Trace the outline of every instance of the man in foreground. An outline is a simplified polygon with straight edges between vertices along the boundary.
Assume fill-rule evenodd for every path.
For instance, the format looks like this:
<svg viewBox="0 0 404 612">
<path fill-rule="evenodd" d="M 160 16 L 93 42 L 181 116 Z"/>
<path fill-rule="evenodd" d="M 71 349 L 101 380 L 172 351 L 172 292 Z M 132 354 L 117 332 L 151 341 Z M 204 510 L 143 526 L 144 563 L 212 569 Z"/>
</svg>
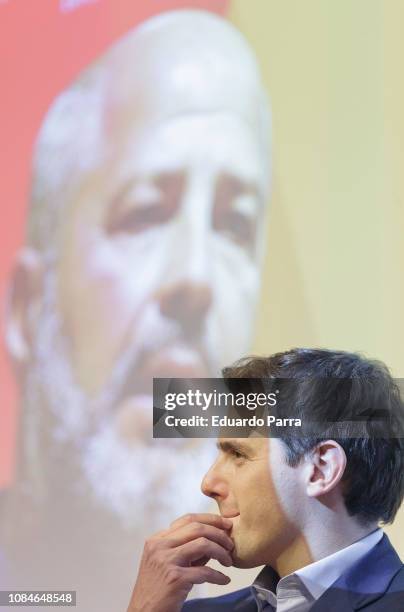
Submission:
<svg viewBox="0 0 404 612">
<path fill-rule="evenodd" d="M 218 503 L 220 516 L 202 514 L 186 516 L 172 523 L 169 529 L 153 536 L 146 543 L 139 573 L 128 612 L 158 612 L 234 610 L 248 612 L 265 610 L 278 612 L 307 611 L 347 612 L 360 609 L 369 612 L 404 610 L 404 566 L 378 524 L 393 522 L 404 495 L 404 409 L 398 388 L 385 367 L 354 354 L 321 350 L 297 349 L 267 358 L 251 358 L 224 370 L 224 378 L 267 378 L 294 379 L 293 394 L 287 397 L 288 410 L 305 420 L 314 419 L 340 424 L 347 429 L 337 437 L 282 436 L 278 438 L 219 439 L 219 457 L 202 480 L 202 491 Z M 224 574 L 205 566 L 210 559 L 217 559 L 222 565 L 249 568 L 264 565 L 253 586 L 221 597 L 184 602 L 193 585 L 205 582 L 225 585 L 230 581 Z"/>
</svg>

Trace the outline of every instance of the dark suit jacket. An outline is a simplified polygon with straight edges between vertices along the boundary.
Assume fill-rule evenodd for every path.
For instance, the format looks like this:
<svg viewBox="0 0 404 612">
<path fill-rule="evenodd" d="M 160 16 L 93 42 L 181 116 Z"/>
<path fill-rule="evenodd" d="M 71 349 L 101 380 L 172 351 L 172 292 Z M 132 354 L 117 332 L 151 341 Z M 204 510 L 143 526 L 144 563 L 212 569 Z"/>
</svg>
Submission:
<svg viewBox="0 0 404 612">
<path fill-rule="evenodd" d="M 346 570 L 342 575 L 313 605 L 311 612 L 350 612 L 361 610 L 368 612 L 404 612 L 404 566 L 385 534 L 380 542 L 355 564 Z M 182 610 L 186 612 L 257 612 L 257 606 L 250 587 L 220 597 L 194 600 L 185 603 Z"/>
</svg>

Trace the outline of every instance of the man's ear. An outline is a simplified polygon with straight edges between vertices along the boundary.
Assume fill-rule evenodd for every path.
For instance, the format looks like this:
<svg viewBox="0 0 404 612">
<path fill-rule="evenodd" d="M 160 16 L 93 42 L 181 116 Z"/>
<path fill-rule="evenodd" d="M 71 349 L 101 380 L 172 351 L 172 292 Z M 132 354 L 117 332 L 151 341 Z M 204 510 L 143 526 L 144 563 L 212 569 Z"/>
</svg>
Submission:
<svg viewBox="0 0 404 612">
<path fill-rule="evenodd" d="M 18 375 L 22 375 L 32 355 L 33 331 L 42 302 L 43 274 L 43 264 L 41 255 L 34 249 L 26 247 L 18 253 L 13 270 L 9 287 L 6 314 L 6 344 L 8 352 Z"/>
<path fill-rule="evenodd" d="M 311 497 L 319 497 L 334 490 L 340 482 L 343 476 L 346 466 L 347 460 L 345 452 L 341 446 L 335 440 L 326 440 L 319 443 L 311 453 L 307 455 L 306 490 L 307 494 Z"/>
</svg>

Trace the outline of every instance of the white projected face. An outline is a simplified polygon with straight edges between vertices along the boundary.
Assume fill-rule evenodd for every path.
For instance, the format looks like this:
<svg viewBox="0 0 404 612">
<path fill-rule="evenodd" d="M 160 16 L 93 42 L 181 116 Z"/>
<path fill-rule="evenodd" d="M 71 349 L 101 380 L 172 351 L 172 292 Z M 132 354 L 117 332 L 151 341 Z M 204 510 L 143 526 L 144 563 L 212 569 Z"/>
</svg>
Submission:
<svg viewBox="0 0 404 612">
<path fill-rule="evenodd" d="M 49 276 L 47 309 L 37 330 L 39 353 L 35 365 L 58 423 L 57 437 L 73 441 L 79 450 L 83 472 L 96 497 L 128 523 L 139 518 L 140 505 L 147 515 L 151 489 L 154 515 L 183 509 L 198 497 L 197 484 L 204 467 L 211 459 L 211 448 L 197 441 L 152 441 L 152 377 L 200 377 L 219 374 L 219 367 L 241 356 L 248 349 L 259 282 L 259 246 L 262 231 L 264 178 L 258 148 L 247 124 L 233 113 L 211 113 L 177 117 L 146 127 L 139 133 L 128 132 L 124 145 L 109 156 L 105 166 L 83 180 L 65 218 L 59 268 Z M 182 499 L 177 475 L 179 463 L 181 467 Z"/>
<path fill-rule="evenodd" d="M 128 132 L 127 140 L 79 190 L 66 221 L 59 279 L 63 318 L 71 347 L 73 363 L 79 384 L 89 394 L 97 395 L 109 379 L 120 356 L 128 351 L 130 363 L 119 397 L 110 414 L 111 423 L 122 431 L 122 418 L 129 438 L 143 435 L 140 412 L 145 408 L 149 412 L 153 377 L 202 377 L 219 373 L 220 366 L 244 355 L 250 341 L 253 315 L 259 286 L 258 235 L 262 229 L 263 183 L 258 148 L 247 125 L 234 114 L 219 113 L 173 118 L 145 128 L 140 134 Z"/>
<path fill-rule="evenodd" d="M 212 455 L 208 444 L 197 441 L 152 441 L 152 378 L 219 376 L 221 367 L 244 355 L 249 349 L 260 278 L 269 163 L 266 131 L 268 117 L 255 60 L 240 34 L 219 18 L 195 10 L 159 16 L 126 37 L 57 101 L 46 120 L 37 145 L 35 193 L 41 210 L 54 199 L 60 214 L 52 243 L 56 264 L 48 266 L 44 281 L 44 305 L 36 330 L 36 347 L 27 372 L 26 397 L 35 411 L 35 388 L 54 414 L 56 441 L 64 441 L 76 449 L 79 468 L 95 497 L 126 520 L 158 510 L 163 514 L 167 503 L 180 512 L 198 497 L 197 484 Z"/>
</svg>

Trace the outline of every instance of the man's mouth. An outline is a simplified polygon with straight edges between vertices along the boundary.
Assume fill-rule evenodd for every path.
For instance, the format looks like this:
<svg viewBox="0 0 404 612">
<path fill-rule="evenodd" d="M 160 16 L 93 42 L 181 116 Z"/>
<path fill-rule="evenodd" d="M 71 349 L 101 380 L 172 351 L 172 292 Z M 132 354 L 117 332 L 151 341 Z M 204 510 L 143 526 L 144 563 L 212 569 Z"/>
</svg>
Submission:
<svg viewBox="0 0 404 612">
<path fill-rule="evenodd" d="M 144 352 L 139 358 L 137 367 L 128 375 L 116 407 L 119 428 L 123 437 L 133 441 L 141 439 L 151 442 L 152 438 L 153 404 L 153 378 L 205 378 L 212 374 L 198 350 L 185 344 L 176 342 L 157 351 Z"/>
<path fill-rule="evenodd" d="M 177 342 L 156 351 L 145 352 L 140 355 L 137 366 L 127 380 L 122 393 L 122 399 L 137 395 L 152 395 L 153 391 L 153 378 L 205 378 L 212 374 L 209 369 L 207 363 L 198 350 L 188 345 Z"/>
<path fill-rule="evenodd" d="M 221 516 L 224 518 L 233 519 L 231 518 L 236 518 L 240 513 L 236 510 L 228 510 L 224 511 L 220 510 Z"/>
<path fill-rule="evenodd" d="M 201 356 L 197 351 L 185 345 L 177 344 L 156 353 L 146 356 L 145 360 L 140 365 L 140 371 L 142 378 L 146 381 L 155 378 L 201 378 L 209 376 L 208 368 Z"/>
<path fill-rule="evenodd" d="M 232 512 L 225 512 L 221 513 L 221 515 L 223 518 L 232 519 L 237 519 L 237 516 L 238 518 L 240 514 L 236 511 Z M 233 526 L 230 530 L 230 534 L 233 531 L 234 525 L 235 524 L 233 520 Z"/>
</svg>

